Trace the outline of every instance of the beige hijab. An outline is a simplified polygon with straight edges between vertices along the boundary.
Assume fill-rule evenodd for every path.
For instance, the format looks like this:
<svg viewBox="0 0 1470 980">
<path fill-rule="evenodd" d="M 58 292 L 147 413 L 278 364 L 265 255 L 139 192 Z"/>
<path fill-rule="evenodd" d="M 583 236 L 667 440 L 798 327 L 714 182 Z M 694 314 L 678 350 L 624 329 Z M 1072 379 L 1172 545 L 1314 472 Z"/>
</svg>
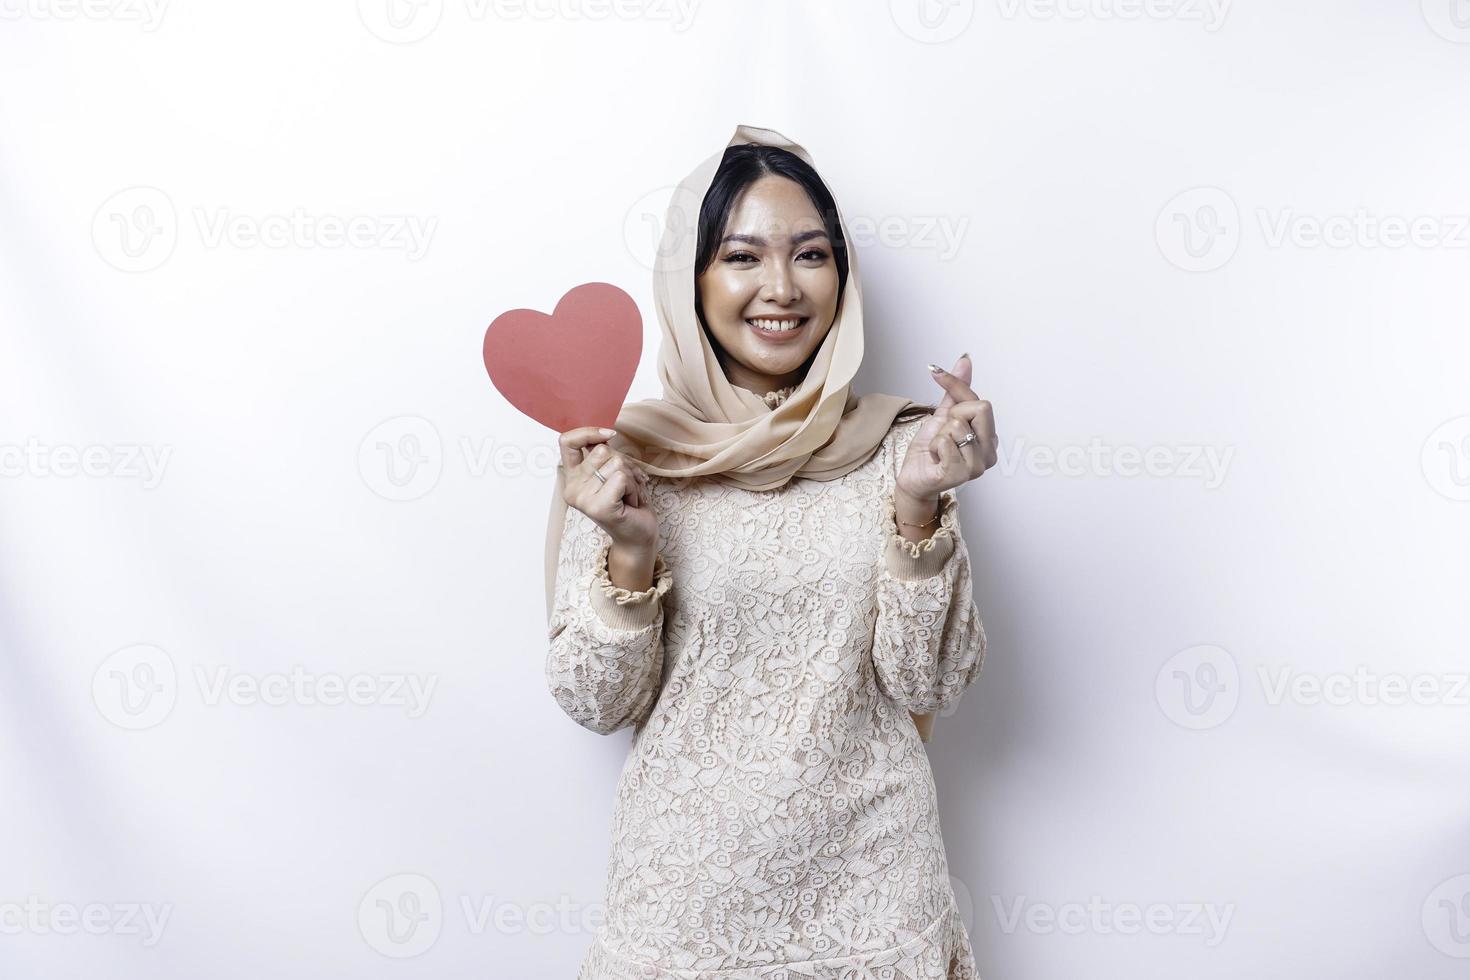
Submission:
<svg viewBox="0 0 1470 980">
<path fill-rule="evenodd" d="M 851 387 L 864 353 L 863 309 L 857 260 L 846 220 L 838 216 L 847 249 L 849 271 L 834 324 L 824 338 L 803 381 L 774 409 L 760 393 L 736 386 L 727 379 L 696 313 L 694 268 L 700 208 L 724 155 L 723 148 L 694 170 L 678 187 L 667 211 L 653 275 L 655 300 L 662 333 L 657 366 L 664 397 L 628 403 L 620 410 L 610 447 L 634 457 L 648 474 L 665 477 L 708 477 L 754 491 L 779 488 L 795 477 L 818 480 L 836 479 L 867 461 L 882 442 L 898 414 L 919 403 L 895 394 L 855 394 Z M 551 615 L 558 558 L 567 504 L 563 501 L 564 471 L 558 464 L 547 529 L 545 580 L 547 616 Z M 726 146 L 753 143 L 783 148 L 816 167 L 806 149 L 772 130 L 740 125 Z"/>
</svg>

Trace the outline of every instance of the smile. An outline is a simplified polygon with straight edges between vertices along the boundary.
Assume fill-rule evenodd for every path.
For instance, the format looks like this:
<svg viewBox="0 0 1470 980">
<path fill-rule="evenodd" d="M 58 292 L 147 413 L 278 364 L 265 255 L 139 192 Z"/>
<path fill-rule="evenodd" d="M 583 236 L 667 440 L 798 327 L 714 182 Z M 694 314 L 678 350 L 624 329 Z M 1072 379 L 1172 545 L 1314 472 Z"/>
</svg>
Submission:
<svg viewBox="0 0 1470 980">
<path fill-rule="evenodd" d="M 746 319 L 746 323 L 761 336 L 769 338 L 778 338 L 795 334 L 808 322 L 808 317 L 790 317 L 778 318 L 759 317 Z"/>
</svg>

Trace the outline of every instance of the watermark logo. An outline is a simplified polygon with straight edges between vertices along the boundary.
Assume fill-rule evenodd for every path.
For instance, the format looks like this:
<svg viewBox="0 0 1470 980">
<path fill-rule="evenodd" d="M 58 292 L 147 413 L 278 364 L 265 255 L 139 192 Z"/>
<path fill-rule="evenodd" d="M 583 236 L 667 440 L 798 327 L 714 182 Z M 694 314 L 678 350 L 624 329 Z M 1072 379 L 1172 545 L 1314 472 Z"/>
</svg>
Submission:
<svg viewBox="0 0 1470 980">
<path fill-rule="evenodd" d="M 922 43 L 937 44 L 952 40 L 967 30 L 973 20 L 976 6 L 975 0 L 890 0 L 890 14 L 897 27 L 907 36 Z"/>
<path fill-rule="evenodd" d="M 1287 702 L 1302 706 L 1400 706 L 1404 705 L 1470 707 L 1470 674 L 1405 674 L 1397 672 L 1381 673 L 1359 663 L 1352 672 L 1315 673 L 1298 671 L 1291 666 L 1271 667 L 1258 664 L 1257 673 L 1267 705 L 1278 706 Z"/>
<path fill-rule="evenodd" d="M 692 267 L 698 234 L 698 218 L 701 202 L 699 196 L 685 188 L 666 186 L 648 192 L 633 203 L 625 214 L 623 224 L 624 241 L 629 253 L 646 269 L 653 271 L 661 261 L 671 271 L 681 271 Z M 680 261 L 681 255 L 688 255 L 688 262 Z"/>
<path fill-rule="evenodd" d="M 92 684 L 93 701 L 104 718 L 121 728 L 135 730 L 151 728 L 166 719 L 174 708 L 178 693 L 178 675 L 170 656 L 158 647 L 147 644 L 137 644 L 115 651 L 104 660 L 94 674 Z"/>
<path fill-rule="evenodd" d="M 362 897 L 357 912 L 357 922 L 360 935 L 371 948 L 382 955 L 393 958 L 408 958 L 418 956 L 429 950 L 438 940 L 443 926 L 443 907 L 439 890 L 433 881 L 421 874 L 403 873 L 389 876 L 376 884 Z"/>
<path fill-rule="evenodd" d="M 438 226 L 438 217 L 407 214 L 353 214 L 315 213 L 299 206 L 281 212 L 249 213 L 226 207 L 192 207 L 187 211 L 188 223 L 182 223 L 170 196 L 157 187 L 139 186 L 122 190 L 105 200 L 94 215 L 91 235 L 98 254 L 106 263 L 123 272 L 148 272 L 168 261 L 186 229 L 203 249 L 264 249 L 335 250 L 340 249 L 402 251 L 409 262 L 418 261 L 426 255 Z"/>
<path fill-rule="evenodd" d="M 1470 44 L 1470 0 L 1421 0 L 1421 11 L 1425 21 L 1434 32 L 1446 40 L 1459 44 Z"/>
<path fill-rule="evenodd" d="M 472 21 L 482 21 L 492 14 L 497 21 L 531 20 L 540 21 L 602 21 L 609 20 L 663 22 L 670 24 L 675 33 L 683 33 L 692 25 L 700 0 L 465 0 L 466 12 Z"/>
<path fill-rule="evenodd" d="M 595 934 L 606 922 L 607 908 L 602 902 L 582 903 L 563 894 L 551 900 L 522 901 L 487 895 L 465 894 L 442 896 L 435 882 L 425 874 L 396 873 L 375 884 L 357 905 L 358 931 L 368 946 L 385 956 L 401 959 L 421 955 L 434 945 L 447 929 L 456 928 L 475 938 L 487 935 L 586 936 Z"/>
<path fill-rule="evenodd" d="M 438 675 L 387 672 L 342 674 L 313 672 L 298 664 L 287 671 L 252 673 L 236 670 L 228 665 L 195 665 L 190 673 L 200 701 L 206 708 L 227 705 L 241 707 L 270 706 L 386 708 L 402 710 L 408 719 L 419 719 L 427 712 L 439 680 Z M 170 655 L 150 644 L 138 644 L 114 652 L 104 660 L 92 677 L 92 698 L 102 717 L 123 729 L 140 730 L 155 727 L 167 719 L 176 706 L 183 683 Z"/>
<path fill-rule="evenodd" d="M 1382 672 L 1360 663 L 1350 671 L 1317 672 L 1300 670 L 1292 665 L 1256 664 L 1255 675 L 1262 703 L 1275 709 L 1288 704 L 1306 708 L 1337 707 L 1395 708 L 1404 706 L 1470 708 L 1470 673 L 1427 673 Z M 1245 690 L 1235 657 L 1216 645 L 1198 645 L 1174 654 L 1157 673 L 1155 684 L 1156 701 L 1166 717 L 1182 727 L 1197 730 L 1218 727 L 1232 716 Z"/>
<path fill-rule="evenodd" d="M 399 416 L 376 425 L 361 441 L 358 457 L 359 473 L 365 485 L 376 494 L 390 501 L 417 500 L 435 489 L 446 466 L 453 464 L 473 479 L 517 479 L 527 477 L 542 479 L 553 477 L 560 462 L 559 446 L 554 442 L 538 442 L 529 446 L 487 436 L 460 435 L 451 443 L 445 443 L 433 423 L 419 416 Z"/>
<path fill-rule="evenodd" d="M 478 23 L 491 19 L 499 23 L 518 21 L 604 21 L 608 20 L 668 22 L 677 34 L 688 30 L 695 18 L 699 0 L 464 0 L 454 9 L 469 22 Z M 400 45 L 418 42 L 436 31 L 442 21 L 445 8 L 444 0 L 358 0 L 358 16 L 365 28 L 382 41 Z"/>
<path fill-rule="evenodd" d="M 436 487 L 443 471 L 443 447 L 437 428 L 427 419 L 417 416 L 401 416 L 383 421 L 365 436 L 359 447 L 359 471 L 366 485 L 376 494 L 390 501 L 408 501 L 422 497 Z"/>
<path fill-rule="evenodd" d="M 332 707 L 341 706 L 402 708 L 409 719 L 420 719 L 427 710 L 438 681 L 436 674 L 356 673 L 349 675 L 310 672 L 300 665 L 293 666 L 290 671 L 255 674 L 235 671 L 225 665 L 206 667 L 197 664 L 192 671 L 204 704 L 213 708 L 223 703 L 246 707 L 257 705 L 277 706 Z"/>
<path fill-rule="evenodd" d="M 358 0 L 357 5 L 359 18 L 368 31 L 381 40 L 394 44 L 410 44 L 423 39 L 436 29 L 443 15 L 443 0 Z"/>
<path fill-rule="evenodd" d="M 1421 453 L 1421 466 L 1423 474 L 1430 487 L 1448 499 L 1456 501 L 1470 501 L 1470 415 L 1449 419 L 1436 428 L 1425 441 Z"/>
<path fill-rule="evenodd" d="M 1156 675 L 1155 694 L 1157 703 L 1167 718 L 1180 726 L 1192 730 L 1202 730 L 1216 727 L 1229 719 L 1236 709 L 1240 695 L 1239 671 L 1235 660 L 1229 652 L 1218 646 L 1205 644 L 1187 648 L 1176 653 L 1167 660 Z"/>
<path fill-rule="evenodd" d="M 1069 935 L 1134 935 L 1145 932 L 1155 935 L 1171 935 L 1201 938 L 1205 947 L 1214 948 L 1224 941 L 1235 910 L 1234 903 L 1156 903 L 1110 902 L 1097 895 L 1090 896 L 1087 902 L 1054 903 L 1030 901 L 1023 894 L 1008 900 L 999 895 L 991 895 L 991 899 L 1000 930 L 1008 936 L 1021 930 L 1038 935 L 1064 934 Z"/>
<path fill-rule="evenodd" d="M 243 251 L 259 247 L 274 249 L 337 249 L 346 247 L 365 250 L 403 251 L 408 261 L 418 261 L 426 254 L 438 223 L 438 218 L 413 215 L 315 214 L 297 206 L 288 213 L 254 214 L 236 212 L 227 207 L 201 208 L 191 210 L 202 245 L 210 249 L 226 247 Z"/>
<path fill-rule="evenodd" d="M 1223 27 L 1231 6 L 1231 0 L 997 0 L 1001 16 L 1007 20 L 1014 20 L 1021 16 L 1036 20 L 1093 21 L 1172 21 L 1201 24 L 1206 32 L 1213 33 Z"/>
<path fill-rule="evenodd" d="M 33 894 L 23 902 L 0 902 L 0 936 L 29 935 L 73 935 L 79 932 L 91 935 L 109 935 L 138 938 L 142 946 L 150 948 L 159 944 L 173 910 L 172 903 L 164 904 L 127 902 L 113 903 L 93 902 L 82 904 L 67 902 L 48 902 Z"/>
<path fill-rule="evenodd" d="M 1426 937 L 1436 950 L 1452 958 L 1470 959 L 1470 874 L 1460 874 L 1443 881 L 1431 891 L 1424 901 L 1421 911 L 1421 922 Z"/>
<path fill-rule="evenodd" d="M 92 224 L 92 240 L 98 254 L 111 266 L 125 272 L 145 272 L 159 267 L 172 255 L 178 239 L 178 220 L 172 201 L 161 189 L 149 186 L 134 186 L 120 191 L 108 198 L 95 212 Z"/>
<path fill-rule="evenodd" d="M 168 0 L 0 0 L 0 20 L 22 20 L 71 22 L 79 19 L 95 21 L 109 21 L 138 24 L 144 32 L 154 32 L 162 22 Z"/>
<path fill-rule="evenodd" d="M 0 444 L 0 478 L 52 478 L 139 479 L 144 490 L 154 490 L 162 481 L 173 447 L 135 444 L 48 445 L 31 436 L 24 444 Z"/>
<path fill-rule="evenodd" d="M 1234 255 L 1241 239 L 1241 225 L 1238 207 L 1231 195 L 1218 187 L 1202 186 L 1184 191 L 1169 201 L 1158 214 L 1155 225 L 1155 238 L 1161 253 L 1170 263 L 1184 270 L 1194 272 L 1210 271 L 1223 267 Z"/>
<path fill-rule="evenodd" d="M 1217 489 L 1224 483 L 1237 447 L 1187 444 L 1138 446 L 1108 444 L 1098 437 L 1092 437 L 1087 444 L 1050 445 L 1029 443 L 1023 436 L 998 446 L 996 471 L 1008 478 L 1023 470 L 1035 477 L 1069 477 L 1184 479 L 1198 480 L 1207 491 Z"/>
<path fill-rule="evenodd" d="M 1405 247 L 1462 249 L 1470 246 L 1470 216 L 1402 215 L 1376 215 L 1362 207 L 1346 213 L 1326 215 L 1300 214 L 1291 208 L 1269 209 L 1257 207 L 1256 212 L 1264 241 L 1269 248 L 1280 249 L 1288 245 L 1305 249 L 1322 247 L 1333 248 L 1396 249 Z"/>
<path fill-rule="evenodd" d="M 1327 214 L 1303 213 L 1292 207 L 1255 207 L 1254 212 L 1261 240 L 1268 249 L 1343 249 L 1394 250 L 1410 247 L 1420 249 L 1470 249 L 1470 215 L 1376 214 L 1364 207 Z M 1218 187 L 1196 187 L 1175 196 L 1160 212 L 1155 223 L 1155 238 L 1165 259 L 1180 269 L 1193 272 L 1214 271 L 1233 259 L 1245 230 L 1235 200 Z"/>
<path fill-rule="evenodd" d="M 606 908 L 601 903 L 583 904 L 574 902 L 567 896 L 561 896 L 554 902 L 522 902 L 498 900 L 493 896 L 460 895 L 459 902 L 465 926 L 470 934 L 478 936 L 491 932 L 498 935 L 532 934 L 541 936 L 552 935 L 587 935 L 595 933 L 605 920 Z"/>
<path fill-rule="evenodd" d="M 625 245 L 632 256 L 644 267 L 653 271 L 659 262 L 672 271 L 688 267 L 694 258 L 697 245 L 700 199 L 685 188 L 663 187 L 644 194 L 625 213 L 623 227 Z M 938 214 L 891 214 L 878 216 L 845 215 L 842 222 L 849 248 L 879 247 L 932 253 L 941 261 L 951 261 L 959 255 L 971 223 L 969 216 Z M 766 224 L 763 233 L 777 245 L 796 233 L 810 230 L 805 223 L 788 227 Z M 804 247 L 825 249 L 825 238 Z"/>
<path fill-rule="evenodd" d="M 950 261 L 959 254 L 970 220 L 968 216 L 932 215 L 889 215 L 877 218 L 863 215 L 858 215 L 846 220 L 847 232 L 851 244 L 860 247 L 877 245 L 900 250 L 933 252 L 940 261 Z"/>
</svg>

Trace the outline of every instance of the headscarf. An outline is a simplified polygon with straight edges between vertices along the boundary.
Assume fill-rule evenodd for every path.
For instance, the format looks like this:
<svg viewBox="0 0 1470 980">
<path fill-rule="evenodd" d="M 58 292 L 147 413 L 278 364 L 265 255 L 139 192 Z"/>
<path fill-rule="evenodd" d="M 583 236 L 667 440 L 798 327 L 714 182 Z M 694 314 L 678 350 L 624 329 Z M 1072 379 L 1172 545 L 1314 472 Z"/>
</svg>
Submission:
<svg viewBox="0 0 1470 980">
<path fill-rule="evenodd" d="M 863 305 L 853 240 L 839 210 L 838 217 L 850 267 L 835 319 L 819 347 L 803 380 L 781 401 L 730 383 L 696 313 L 694 268 L 700 208 L 724 155 L 723 150 L 708 158 L 679 185 L 668 208 L 653 275 L 655 301 L 662 332 L 658 365 L 664 396 L 625 404 L 617 418 L 610 447 L 634 457 L 645 472 L 662 478 L 707 477 L 753 491 L 779 488 L 795 477 L 825 481 L 841 477 L 872 457 L 901 411 L 922 404 L 902 396 L 877 393 L 858 396 L 851 389 L 864 352 Z M 558 463 L 548 523 L 545 574 L 548 621 L 553 608 L 556 571 L 567 505 L 563 500 L 564 466 Z M 754 143 L 786 149 L 815 167 L 806 149 L 772 130 L 739 125 L 727 146 Z"/>
</svg>

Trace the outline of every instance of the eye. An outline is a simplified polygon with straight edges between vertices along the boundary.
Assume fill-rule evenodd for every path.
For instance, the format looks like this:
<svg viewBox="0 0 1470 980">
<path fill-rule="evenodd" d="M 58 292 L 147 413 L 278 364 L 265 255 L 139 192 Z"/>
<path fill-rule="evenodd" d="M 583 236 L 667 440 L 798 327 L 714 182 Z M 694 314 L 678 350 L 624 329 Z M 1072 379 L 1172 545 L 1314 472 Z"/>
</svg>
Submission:
<svg viewBox="0 0 1470 980">
<path fill-rule="evenodd" d="M 803 252 L 798 258 L 805 258 L 809 257 L 817 261 L 823 261 L 826 257 L 826 252 L 819 248 L 812 248 Z"/>
<path fill-rule="evenodd" d="M 755 261 L 755 257 L 745 252 L 738 252 L 729 254 L 723 261 L 734 264 L 745 264 L 740 260 L 747 260 Z"/>
</svg>

